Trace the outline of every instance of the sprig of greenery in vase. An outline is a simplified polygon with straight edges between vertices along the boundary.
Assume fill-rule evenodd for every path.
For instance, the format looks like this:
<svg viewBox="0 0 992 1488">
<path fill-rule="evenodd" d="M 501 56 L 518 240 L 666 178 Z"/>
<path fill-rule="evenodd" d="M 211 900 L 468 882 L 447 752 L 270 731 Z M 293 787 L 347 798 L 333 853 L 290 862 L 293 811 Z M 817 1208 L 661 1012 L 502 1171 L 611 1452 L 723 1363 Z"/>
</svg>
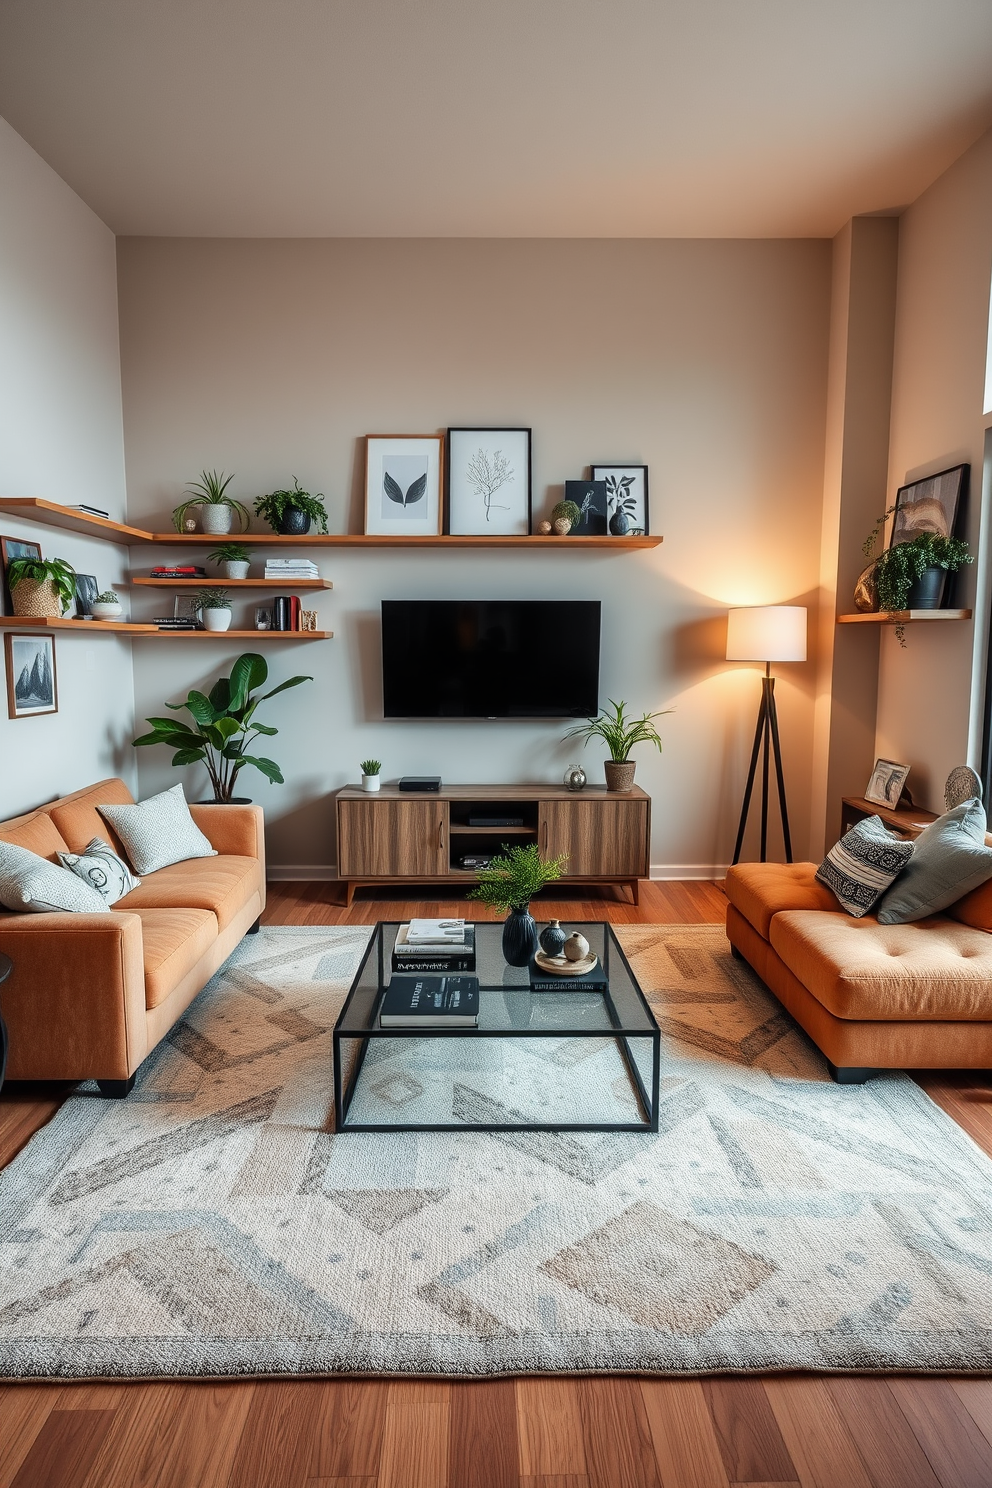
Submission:
<svg viewBox="0 0 992 1488">
<path fill-rule="evenodd" d="M 503 852 L 491 860 L 489 867 L 478 871 L 478 886 L 469 892 L 468 897 L 478 899 L 502 913 L 524 909 L 541 888 L 561 877 L 568 862 L 568 853 L 543 860 L 536 843 L 523 846 L 503 847 Z"/>
</svg>

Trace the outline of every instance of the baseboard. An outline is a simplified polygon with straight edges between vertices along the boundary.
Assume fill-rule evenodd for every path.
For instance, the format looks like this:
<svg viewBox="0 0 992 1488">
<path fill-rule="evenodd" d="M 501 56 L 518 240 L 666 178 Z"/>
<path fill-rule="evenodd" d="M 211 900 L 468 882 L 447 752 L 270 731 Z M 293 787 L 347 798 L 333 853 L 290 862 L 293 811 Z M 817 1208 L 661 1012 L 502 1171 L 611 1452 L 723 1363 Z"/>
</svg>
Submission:
<svg viewBox="0 0 992 1488">
<path fill-rule="evenodd" d="M 651 880 L 665 881 L 680 880 L 724 880 L 729 864 L 651 864 L 650 876 Z"/>
<path fill-rule="evenodd" d="M 277 865 L 266 863 L 266 875 L 269 881 L 330 881 L 338 878 L 336 865 L 322 864 L 301 865 L 297 864 Z"/>
</svg>

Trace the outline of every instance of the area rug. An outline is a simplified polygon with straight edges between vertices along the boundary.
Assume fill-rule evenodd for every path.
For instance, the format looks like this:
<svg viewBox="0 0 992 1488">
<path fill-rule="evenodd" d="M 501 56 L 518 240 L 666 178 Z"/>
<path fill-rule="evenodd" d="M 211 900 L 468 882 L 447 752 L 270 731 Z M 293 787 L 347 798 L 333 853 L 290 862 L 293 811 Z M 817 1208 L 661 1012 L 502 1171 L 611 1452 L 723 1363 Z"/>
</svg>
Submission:
<svg viewBox="0 0 992 1488">
<path fill-rule="evenodd" d="M 552 1372 L 702 1372 L 783 1369 L 988 1371 L 992 1366 L 992 1164 L 907 1076 L 892 1075 L 855 1088 L 833 1085 L 817 1052 L 712 926 L 629 926 L 618 931 L 664 1032 L 660 1134 L 332 1133 L 330 1030 L 368 938 L 369 927 L 268 929 L 245 941 L 145 1067 L 129 1099 L 110 1103 L 84 1085 L 0 1176 L 0 1374 L 6 1377 L 117 1377 L 359 1374 L 476 1375 Z M 469 1106 L 486 1070 L 452 1067 L 452 1046 L 427 1037 L 379 1052 L 367 1098 L 395 1111 L 438 1083 Z M 578 1081 L 598 1100 L 604 1085 L 626 1099 L 597 1042 L 519 1040 L 512 1080 L 529 1061 L 535 1081 Z"/>
</svg>

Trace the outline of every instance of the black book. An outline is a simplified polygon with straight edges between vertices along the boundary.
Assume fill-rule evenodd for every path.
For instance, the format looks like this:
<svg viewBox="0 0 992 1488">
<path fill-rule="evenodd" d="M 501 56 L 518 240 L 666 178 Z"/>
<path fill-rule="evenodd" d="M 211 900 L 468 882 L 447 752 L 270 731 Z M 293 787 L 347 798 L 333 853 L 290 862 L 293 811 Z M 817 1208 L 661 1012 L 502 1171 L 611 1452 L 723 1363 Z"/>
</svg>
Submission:
<svg viewBox="0 0 992 1488">
<path fill-rule="evenodd" d="M 572 976 L 566 974 L 558 975 L 544 971 L 535 961 L 531 961 L 529 968 L 530 980 L 530 991 L 537 992 L 608 991 L 609 982 L 601 962 L 584 974 Z"/>
<path fill-rule="evenodd" d="M 276 596 L 273 600 L 273 629 L 279 631 L 288 631 L 292 629 L 292 618 L 291 601 L 289 596 Z"/>
<path fill-rule="evenodd" d="M 394 975 L 385 993 L 380 1010 L 379 1022 L 381 1027 L 472 1027 L 478 1024 L 479 998 L 478 977 L 459 975 Z"/>
<path fill-rule="evenodd" d="M 476 968 L 475 951 L 462 949 L 451 953 L 445 951 L 431 952 L 416 956 L 409 955 L 401 956 L 394 952 L 391 959 L 392 972 L 405 973 L 431 973 L 475 972 Z"/>
</svg>

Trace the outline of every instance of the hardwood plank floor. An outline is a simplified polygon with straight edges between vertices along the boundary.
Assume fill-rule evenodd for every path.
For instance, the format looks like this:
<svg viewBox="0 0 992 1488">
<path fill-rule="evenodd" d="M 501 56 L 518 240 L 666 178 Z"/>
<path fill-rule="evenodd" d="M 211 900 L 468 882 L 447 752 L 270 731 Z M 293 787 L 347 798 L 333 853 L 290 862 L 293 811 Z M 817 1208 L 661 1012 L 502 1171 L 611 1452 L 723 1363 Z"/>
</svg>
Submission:
<svg viewBox="0 0 992 1488">
<path fill-rule="evenodd" d="M 749 1376 L 698 1381 L 563 1377 L 465 1382 L 351 1380 L 0 1386 L 0 1488 L 333 1488 L 959 1488 L 992 1488 L 992 1379 Z M 708 883 L 644 883 L 638 907 L 612 891 L 547 892 L 537 901 L 540 915 L 570 921 L 607 918 L 615 923 L 702 923 L 723 921 L 726 902 L 719 885 Z M 334 883 L 272 884 L 265 923 L 327 925 L 467 912 L 464 899 L 411 900 L 401 891 L 360 891 L 348 909 Z M 935 1072 L 919 1076 L 922 1087 L 992 1156 L 992 1084 L 984 1075 Z M 0 1096 L 0 1167 L 53 1116 L 70 1086 L 8 1087 Z M 481 919 L 486 909 L 472 904 L 468 912 Z"/>
</svg>

